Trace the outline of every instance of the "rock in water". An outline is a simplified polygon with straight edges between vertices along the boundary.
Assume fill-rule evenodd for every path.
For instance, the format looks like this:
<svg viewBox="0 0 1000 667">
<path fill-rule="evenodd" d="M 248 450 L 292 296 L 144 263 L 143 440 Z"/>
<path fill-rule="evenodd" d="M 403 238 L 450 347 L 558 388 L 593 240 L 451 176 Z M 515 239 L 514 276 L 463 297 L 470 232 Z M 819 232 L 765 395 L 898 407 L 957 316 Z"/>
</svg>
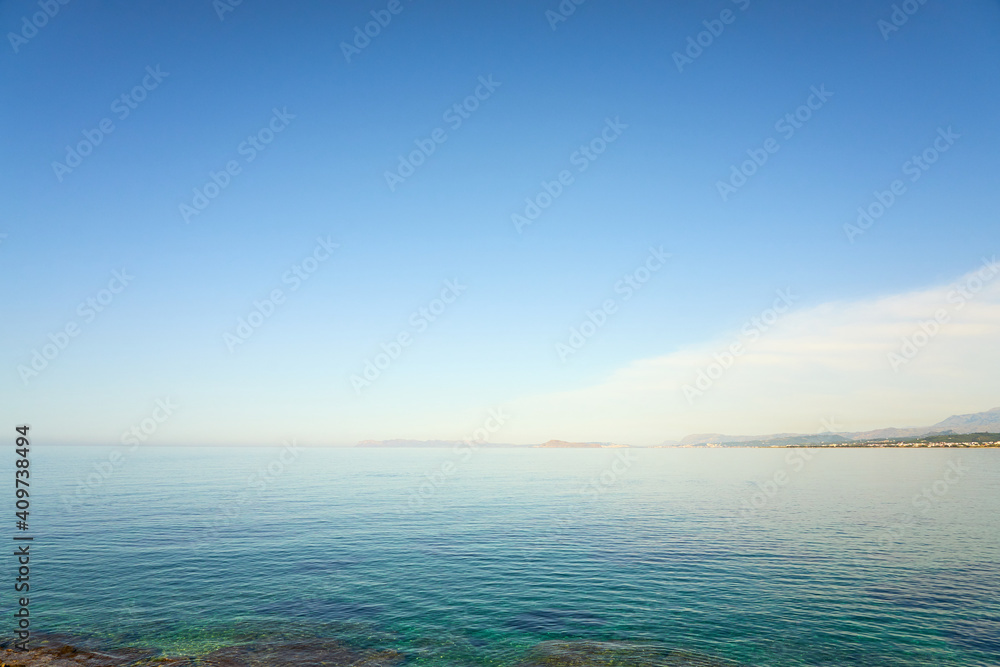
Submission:
<svg viewBox="0 0 1000 667">
<path fill-rule="evenodd" d="M 739 667 L 734 663 L 688 651 L 666 651 L 654 645 L 625 642 L 607 642 L 585 641 L 570 642 L 560 641 L 548 641 L 537 645 L 533 648 L 529 657 L 520 667 Z"/>
</svg>

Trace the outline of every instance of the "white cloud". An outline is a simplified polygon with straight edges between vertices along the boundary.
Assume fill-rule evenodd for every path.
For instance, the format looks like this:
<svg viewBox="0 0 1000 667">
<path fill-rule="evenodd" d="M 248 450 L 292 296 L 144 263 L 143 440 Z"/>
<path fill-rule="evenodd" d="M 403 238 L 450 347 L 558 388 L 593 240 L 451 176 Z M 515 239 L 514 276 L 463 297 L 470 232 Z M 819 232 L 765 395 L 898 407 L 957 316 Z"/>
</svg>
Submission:
<svg viewBox="0 0 1000 667">
<path fill-rule="evenodd" d="M 577 390 L 523 398 L 510 404 L 518 418 L 507 434 L 512 442 L 538 442 L 551 438 L 613 441 L 650 445 L 688 433 L 715 432 L 743 435 L 782 432 L 819 432 L 823 419 L 833 417 L 844 430 L 930 425 L 950 415 L 988 409 L 1000 405 L 1000 268 L 993 259 L 952 283 L 923 290 L 851 302 L 827 303 L 783 314 L 754 341 L 739 331 L 728 332 L 715 341 L 628 364 L 599 384 Z M 742 340 L 747 348 L 708 388 L 688 402 L 683 387 L 694 387 L 700 371 L 718 376 L 713 356 Z"/>
</svg>

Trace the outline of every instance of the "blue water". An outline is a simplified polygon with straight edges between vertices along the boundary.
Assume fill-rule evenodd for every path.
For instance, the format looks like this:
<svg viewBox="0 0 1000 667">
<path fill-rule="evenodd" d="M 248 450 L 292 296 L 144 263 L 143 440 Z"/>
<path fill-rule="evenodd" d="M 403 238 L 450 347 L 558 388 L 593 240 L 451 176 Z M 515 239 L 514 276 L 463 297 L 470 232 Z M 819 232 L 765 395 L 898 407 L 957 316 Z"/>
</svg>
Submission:
<svg viewBox="0 0 1000 667">
<path fill-rule="evenodd" d="M 399 650 L 409 665 L 520 665 L 541 642 L 616 642 L 614 651 L 638 645 L 715 660 L 699 664 L 791 665 L 1000 665 L 1000 450 L 628 450 L 479 450 L 467 460 L 449 450 L 306 449 L 296 453 L 264 448 L 100 448 L 36 446 L 32 453 L 33 614 L 35 627 L 113 646 L 156 646 L 171 655 L 202 655 L 225 645 L 297 637 L 336 637 L 358 647 Z M 9 619 L 11 596 L 4 596 L 2 616 Z M 13 478 L 11 461 L 4 461 L 4 473 Z"/>
</svg>

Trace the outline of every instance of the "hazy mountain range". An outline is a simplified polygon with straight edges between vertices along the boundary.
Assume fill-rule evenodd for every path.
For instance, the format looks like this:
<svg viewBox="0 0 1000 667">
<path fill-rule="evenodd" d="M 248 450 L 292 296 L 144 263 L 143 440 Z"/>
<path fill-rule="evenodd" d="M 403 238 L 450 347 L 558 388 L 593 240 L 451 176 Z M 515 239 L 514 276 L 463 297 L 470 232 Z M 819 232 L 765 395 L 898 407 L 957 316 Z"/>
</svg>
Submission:
<svg viewBox="0 0 1000 667">
<path fill-rule="evenodd" d="M 936 424 L 925 427 L 898 428 L 892 427 L 860 432 L 839 432 L 816 434 L 785 433 L 750 436 L 735 436 L 715 433 L 689 435 L 678 441 L 665 441 L 662 445 L 694 445 L 709 444 L 745 445 L 762 443 L 775 444 L 802 444 L 813 442 L 817 444 L 837 442 L 899 438 L 913 438 L 938 434 L 958 434 L 988 432 L 1000 432 L 1000 406 L 984 412 L 952 416 Z"/>
<path fill-rule="evenodd" d="M 372 440 L 359 441 L 357 447 L 452 447 L 463 443 L 460 441 L 428 440 L 427 441 L 398 439 L 380 441 Z M 587 448 L 620 447 L 627 446 L 604 442 L 571 442 L 559 440 L 550 440 L 542 444 L 518 445 L 499 443 L 482 443 L 483 447 L 517 447 L 540 448 Z"/>
<path fill-rule="evenodd" d="M 748 436 L 713 433 L 688 435 L 678 441 L 665 441 L 659 446 L 702 446 L 710 444 L 726 446 L 756 446 L 820 444 L 898 438 L 914 438 L 939 434 L 1000 433 L 1000 406 L 984 412 L 952 416 L 931 426 L 923 427 L 899 428 L 892 427 L 860 432 L 841 432 L 816 434 L 784 433 Z M 462 444 L 462 441 L 393 439 L 380 441 L 365 440 L 358 443 L 357 447 L 452 447 Z M 629 446 L 607 442 L 570 442 L 559 440 L 550 440 L 541 444 L 517 445 L 498 443 L 483 443 L 483 447 L 562 448 L 603 448 Z"/>
</svg>

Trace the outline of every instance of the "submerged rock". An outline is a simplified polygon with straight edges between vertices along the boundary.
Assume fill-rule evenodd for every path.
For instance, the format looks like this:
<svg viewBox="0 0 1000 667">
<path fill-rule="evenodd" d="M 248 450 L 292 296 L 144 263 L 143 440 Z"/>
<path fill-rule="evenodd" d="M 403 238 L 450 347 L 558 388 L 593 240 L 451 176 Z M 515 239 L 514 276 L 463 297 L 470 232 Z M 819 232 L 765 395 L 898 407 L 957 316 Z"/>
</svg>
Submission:
<svg viewBox="0 0 1000 667">
<path fill-rule="evenodd" d="M 170 665 L 175 663 L 170 660 L 155 656 L 152 652 L 130 649 L 109 653 L 78 648 L 57 640 L 40 640 L 27 651 L 17 651 L 6 645 L 0 652 L 0 667 L 122 667 L 136 665 Z"/>
<path fill-rule="evenodd" d="M 358 652 L 337 641 L 331 640 L 315 640 L 298 642 L 227 647 L 213 652 L 196 661 L 190 663 L 191 666 L 200 665 L 220 667 L 391 667 L 401 662 L 404 656 L 394 651 L 380 651 Z"/>
<path fill-rule="evenodd" d="M 268 667 L 393 667 L 403 661 L 403 656 L 396 651 L 357 651 L 340 642 L 329 640 L 317 640 L 234 646 L 219 649 L 207 655 L 196 657 L 187 656 L 171 657 L 140 649 L 124 649 L 106 652 L 77 648 L 58 640 L 41 640 L 27 652 L 16 651 L 5 645 L 0 653 L 0 667 Z"/>
<path fill-rule="evenodd" d="M 659 646 L 626 642 L 568 641 L 547 641 L 534 647 L 526 661 L 521 663 L 520 667 L 737 667 L 735 663 L 712 657 L 687 651 L 666 651 Z"/>
</svg>

